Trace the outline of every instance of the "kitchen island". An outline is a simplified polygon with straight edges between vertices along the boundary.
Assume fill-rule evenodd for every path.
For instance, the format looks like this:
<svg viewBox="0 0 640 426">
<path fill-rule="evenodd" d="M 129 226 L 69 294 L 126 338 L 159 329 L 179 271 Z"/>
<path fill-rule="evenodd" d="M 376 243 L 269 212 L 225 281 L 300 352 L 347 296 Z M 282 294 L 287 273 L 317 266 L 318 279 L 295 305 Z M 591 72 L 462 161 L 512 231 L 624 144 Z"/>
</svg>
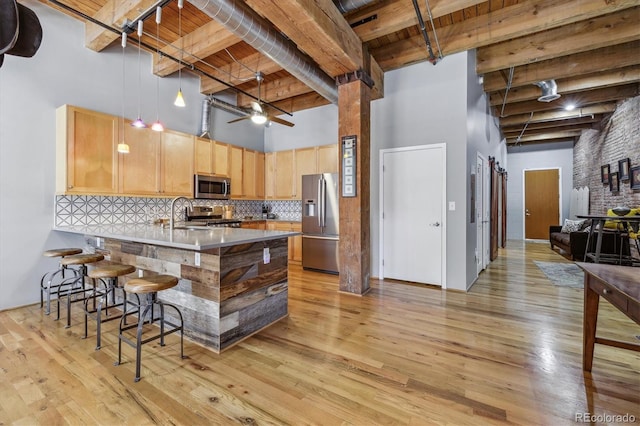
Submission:
<svg viewBox="0 0 640 426">
<path fill-rule="evenodd" d="M 178 306 L 184 315 L 185 332 L 187 336 L 217 352 L 224 350 L 286 316 L 288 312 L 288 274 L 287 269 L 288 237 L 299 234 L 294 232 L 230 228 L 170 229 L 156 225 L 136 224 L 112 224 L 58 227 L 53 230 L 84 235 L 88 245 L 111 261 L 136 266 L 139 274 L 150 275 L 159 273 L 173 275 L 180 278 L 178 286 L 159 293 L 160 298 Z"/>
</svg>

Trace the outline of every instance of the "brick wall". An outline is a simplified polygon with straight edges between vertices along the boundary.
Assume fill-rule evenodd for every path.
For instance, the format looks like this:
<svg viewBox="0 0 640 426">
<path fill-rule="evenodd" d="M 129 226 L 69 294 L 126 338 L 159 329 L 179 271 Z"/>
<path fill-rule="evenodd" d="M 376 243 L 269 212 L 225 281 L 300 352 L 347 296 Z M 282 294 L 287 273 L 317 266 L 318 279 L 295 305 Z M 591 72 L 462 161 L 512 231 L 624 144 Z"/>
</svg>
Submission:
<svg viewBox="0 0 640 426">
<path fill-rule="evenodd" d="M 604 119 L 600 130 L 585 130 L 574 147 L 574 171 L 573 180 L 574 188 L 586 186 L 590 189 L 590 214 L 604 214 L 608 208 L 620 205 L 640 207 L 640 190 L 631 191 L 629 181 L 620 181 L 620 189 L 618 193 L 611 192 L 609 186 L 601 183 L 601 166 L 609 164 L 611 174 L 618 171 L 618 161 L 627 158 L 631 159 L 631 167 L 640 165 L 640 96 L 620 102 L 616 110 L 608 120 Z"/>
</svg>

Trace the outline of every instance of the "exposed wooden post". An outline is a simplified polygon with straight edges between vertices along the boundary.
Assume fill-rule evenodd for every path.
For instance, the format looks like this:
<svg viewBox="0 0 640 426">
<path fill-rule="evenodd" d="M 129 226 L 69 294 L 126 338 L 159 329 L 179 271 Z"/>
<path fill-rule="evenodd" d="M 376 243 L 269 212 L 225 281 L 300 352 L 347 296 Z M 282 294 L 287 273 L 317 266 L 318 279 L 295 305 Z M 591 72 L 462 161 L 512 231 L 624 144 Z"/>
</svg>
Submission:
<svg viewBox="0 0 640 426">
<path fill-rule="evenodd" d="M 340 291 L 363 295 L 370 289 L 370 181 L 370 107 L 371 91 L 364 73 L 354 73 L 338 79 L 339 135 L 340 201 L 339 212 L 340 239 L 339 249 Z M 355 135 L 356 143 L 355 165 L 356 173 L 354 184 L 356 193 L 354 197 L 344 197 L 342 189 L 343 175 L 342 137 Z"/>
</svg>

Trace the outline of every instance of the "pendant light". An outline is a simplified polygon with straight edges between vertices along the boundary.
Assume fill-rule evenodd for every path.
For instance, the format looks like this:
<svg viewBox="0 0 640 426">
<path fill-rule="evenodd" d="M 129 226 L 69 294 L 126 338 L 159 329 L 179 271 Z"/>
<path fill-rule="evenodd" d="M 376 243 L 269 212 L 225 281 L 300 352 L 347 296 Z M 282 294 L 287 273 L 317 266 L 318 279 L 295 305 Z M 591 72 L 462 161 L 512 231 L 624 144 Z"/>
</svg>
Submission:
<svg viewBox="0 0 640 426">
<path fill-rule="evenodd" d="M 138 128 L 146 128 L 147 126 L 141 118 L 140 110 L 141 108 L 141 57 L 141 39 L 143 31 L 143 21 L 139 19 L 137 28 L 138 42 L 138 115 L 136 120 L 131 123 L 132 126 Z"/>
<path fill-rule="evenodd" d="M 184 45 L 184 41 L 182 38 L 181 21 L 182 23 L 182 9 L 184 4 L 184 0 L 178 0 L 179 18 L 179 37 L 181 40 L 181 49 L 179 72 L 179 90 L 173 105 L 180 107 L 185 107 L 186 105 L 183 96 L 181 88 L 181 73 L 183 61 Z"/>
<path fill-rule="evenodd" d="M 156 77 L 156 97 L 157 117 L 156 121 L 152 124 L 151 129 L 160 132 L 164 131 L 164 127 L 159 118 L 159 84 L 160 78 L 158 74 Z M 158 59 L 160 59 L 161 55 L 159 47 L 160 40 L 159 33 L 159 27 L 161 20 L 162 9 L 159 5 L 156 9 L 156 27 L 157 25 L 156 38 Z"/>
<path fill-rule="evenodd" d="M 125 141 L 124 134 L 125 136 L 124 127 L 125 103 L 125 92 L 126 94 L 125 85 L 125 51 L 127 36 L 126 32 L 122 32 L 121 42 L 122 48 L 122 106 L 121 129 L 121 142 L 117 146 L 117 152 L 125 154 L 130 152 L 129 145 Z"/>
</svg>

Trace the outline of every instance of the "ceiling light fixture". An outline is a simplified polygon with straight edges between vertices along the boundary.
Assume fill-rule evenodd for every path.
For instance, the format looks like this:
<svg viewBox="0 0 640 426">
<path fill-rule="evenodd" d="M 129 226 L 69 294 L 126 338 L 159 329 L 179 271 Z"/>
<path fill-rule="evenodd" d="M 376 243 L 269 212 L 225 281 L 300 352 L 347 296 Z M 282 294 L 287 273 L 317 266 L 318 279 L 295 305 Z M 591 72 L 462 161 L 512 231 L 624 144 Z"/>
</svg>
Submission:
<svg viewBox="0 0 640 426">
<path fill-rule="evenodd" d="M 125 143 L 124 133 L 125 135 L 124 128 L 125 102 L 125 92 L 126 94 L 125 85 L 125 50 L 127 38 L 127 34 L 124 32 L 122 32 L 121 40 L 122 50 L 122 105 L 121 128 L 122 128 L 121 133 L 122 137 L 121 141 L 117 146 L 117 152 L 126 154 L 130 152 L 129 145 Z"/>
<path fill-rule="evenodd" d="M 164 127 L 159 118 L 159 85 L 160 77 L 157 73 L 156 78 L 156 101 L 157 117 L 156 121 L 152 124 L 151 129 L 154 131 L 160 132 L 164 131 Z M 161 20 L 162 9 L 159 5 L 156 9 L 156 37 L 158 61 L 161 57 L 159 46 L 160 37 L 159 36 L 159 27 Z"/>
<path fill-rule="evenodd" d="M 563 108 L 567 111 L 572 111 L 576 108 L 575 104 L 571 103 L 568 104 Z"/>
<path fill-rule="evenodd" d="M 181 40 L 181 51 L 179 69 L 179 90 L 173 105 L 180 107 L 185 107 L 186 105 L 183 96 L 181 88 L 181 73 L 183 62 L 184 45 L 184 41 L 182 37 L 181 22 L 182 24 L 182 9 L 184 4 L 184 0 L 178 0 L 179 16 L 179 37 Z"/>
<path fill-rule="evenodd" d="M 251 117 L 251 121 L 256 124 L 263 124 L 267 122 L 267 116 L 262 113 L 257 111 L 253 111 Z"/>
<path fill-rule="evenodd" d="M 141 63 L 141 38 L 143 31 L 143 21 L 139 20 L 137 25 L 138 45 L 138 115 L 136 120 L 131 123 L 132 126 L 138 128 L 146 128 L 147 126 L 141 118 Z"/>
<path fill-rule="evenodd" d="M 542 94 L 537 100 L 541 102 L 550 102 L 555 100 L 561 97 L 561 95 L 557 93 L 557 85 L 554 79 L 544 80 L 534 84 L 542 89 Z"/>
</svg>

